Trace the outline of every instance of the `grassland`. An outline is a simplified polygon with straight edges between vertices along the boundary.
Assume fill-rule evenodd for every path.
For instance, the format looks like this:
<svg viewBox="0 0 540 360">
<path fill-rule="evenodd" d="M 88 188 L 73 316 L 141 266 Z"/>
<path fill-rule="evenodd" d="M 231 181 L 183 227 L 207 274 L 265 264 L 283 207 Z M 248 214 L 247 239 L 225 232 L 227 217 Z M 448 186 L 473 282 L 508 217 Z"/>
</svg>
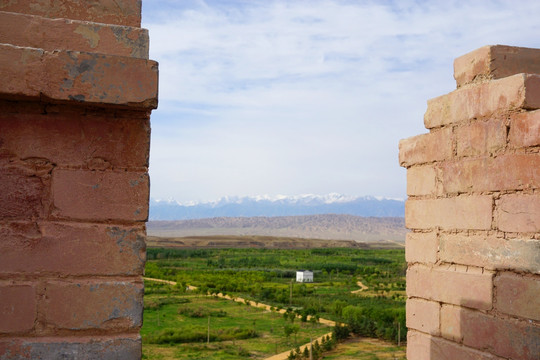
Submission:
<svg viewBox="0 0 540 360">
<path fill-rule="evenodd" d="M 284 320 L 282 315 L 203 295 L 222 293 L 272 305 L 277 309 L 289 308 L 305 320 L 311 315 L 347 323 L 351 332 L 363 336 L 375 337 L 389 341 L 397 341 L 399 325 L 402 330 L 400 334 L 401 342 L 405 340 L 405 265 L 403 249 L 365 249 L 343 248 L 294 249 L 161 249 L 149 248 L 146 276 L 179 282 L 175 288 L 162 284 L 146 284 L 144 324 L 142 332 L 144 357 L 148 359 L 260 359 L 288 349 L 309 341 L 309 336 L 330 331 L 321 325 L 314 325 L 297 319 L 293 324 Z M 315 283 L 298 284 L 294 281 L 296 269 L 312 269 L 315 273 Z M 206 344 L 208 314 L 212 329 L 222 334 L 211 334 L 211 342 Z M 283 329 L 288 325 L 298 327 L 296 336 L 287 337 Z M 386 353 L 384 349 L 373 352 L 371 359 L 385 359 Z M 197 286 L 200 293 L 186 292 L 187 284 Z M 190 309 L 204 315 L 199 317 L 186 316 Z M 353 349 L 345 349 L 340 356 L 346 356 Z M 218 316 L 218 310 L 224 311 L 226 316 Z M 333 359 L 347 359 L 347 357 L 333 357 Z M 357 286 L 360 281 L 365 287 Z M 246 330 L 252 330 L 250 337 Z"/>
</svg>

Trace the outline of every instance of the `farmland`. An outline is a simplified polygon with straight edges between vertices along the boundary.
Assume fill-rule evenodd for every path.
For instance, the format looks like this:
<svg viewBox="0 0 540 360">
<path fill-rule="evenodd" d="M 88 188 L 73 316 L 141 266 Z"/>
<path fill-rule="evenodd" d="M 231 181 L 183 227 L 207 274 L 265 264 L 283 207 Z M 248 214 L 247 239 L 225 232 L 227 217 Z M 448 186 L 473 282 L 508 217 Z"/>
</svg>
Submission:
<svg viewBox="0 0 540 360">
<path fill-rule="evenodd" d="M 332 329 L 307 319 L 320 317 L 346 323 L 352 333 L 396 342 L 399 334 L 401 342 L 406 338 L 405 323 L 405 265 L 403 249 L 364 249 L 342 248 L 288 249 L 179 249 L 149 248 L 146 276 L 178 282 L 177 286 L 155 283 L 146 283 L 144 325 L 142 331 L 145 358 L 160 359 L 207 358 L 222 359 L 264 358 L 307 342 L 311 338 L 328 332 Z M 274 310 L 288 309 L 297 316 L 292 322 L 276 311 L 267 311 L 206 295 L 225 293 L 232 297 L 243 297 L 250 302 L 270 304 Z M 296 269 L 314 270 L 315 282 L 300 284 L 294 281 Z M 208 319 L 210 319 L 210 342 L 208 342 Z M 196 286 L 197 290 L 186 290 L 187 285 Z M 291 329 L 287 335 L 285 328 Z"/>
</svg>

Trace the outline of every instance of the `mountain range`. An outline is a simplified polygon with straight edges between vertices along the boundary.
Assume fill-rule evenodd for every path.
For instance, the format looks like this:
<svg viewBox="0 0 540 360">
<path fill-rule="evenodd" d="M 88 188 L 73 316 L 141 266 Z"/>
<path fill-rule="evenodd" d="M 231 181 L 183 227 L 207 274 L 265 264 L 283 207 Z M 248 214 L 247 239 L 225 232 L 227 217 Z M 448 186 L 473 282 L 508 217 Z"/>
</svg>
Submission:
<svg viewBox="0 0 540 360">
<path fill-rule="evenodd" d="M 290 216 L 328 214 L 345 214 L 366 217 L 404 217 L 404 201 L 399 199 L 392 199 L 369 196 L 354 197 L 337 194 L 327 195 L 307 195 L 270 197 L 266 196 L 248 197 L 225 197 L 217 201 L 182 204 L 173 200 L 161 200 L 151 199 L 149 220 L 178 220 L 199 219 L 221 217 L 261 217 Z"/>
</svg>

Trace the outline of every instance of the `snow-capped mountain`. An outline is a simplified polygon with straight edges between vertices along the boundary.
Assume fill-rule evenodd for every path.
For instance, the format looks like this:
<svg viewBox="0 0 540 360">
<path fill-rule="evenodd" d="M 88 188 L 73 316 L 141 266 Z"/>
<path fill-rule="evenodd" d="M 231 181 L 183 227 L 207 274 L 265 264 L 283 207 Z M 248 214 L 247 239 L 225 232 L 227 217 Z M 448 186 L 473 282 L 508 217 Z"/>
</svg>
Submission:
<svg viewBox="0 0 540 360">
<path fill-rule="evenodd" d="M 404 217 L 404 201 L 400 199 L 391 199 L 369 196 L 355 197 L 332 193 L 327 195 L 314 195 L 280 196 L 272 197 L 268 196 L 240 197 L 225 197 L 213 202 L 190 203 L 182 204 L 172 200 L 162 200 L 150 199 L 150 220 L 174 220 L 195 219 L 219 217 L 284 216 L 310 215 L 323 214 L 345 214 L 369 217 Z"/>
</svg>

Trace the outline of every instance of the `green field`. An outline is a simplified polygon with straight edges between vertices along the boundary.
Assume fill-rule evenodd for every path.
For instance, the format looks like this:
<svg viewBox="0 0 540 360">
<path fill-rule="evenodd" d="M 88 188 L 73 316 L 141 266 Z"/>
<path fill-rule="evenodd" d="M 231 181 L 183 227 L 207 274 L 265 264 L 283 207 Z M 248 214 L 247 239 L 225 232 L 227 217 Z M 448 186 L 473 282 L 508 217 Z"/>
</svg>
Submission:
<svg viewBox="0 0 540 360">
<path fill-rule="evenodd" d="M 186 294 L 171 285 L 149 282 L 145 282 L 146 291 L 145 296 L 144 325 L 142 331 L 144 358 L 149 359 L 262 359 L 309 342 L 310 337 L 316 337 L 331 332 L 331 328 L 325 325 L 306 322 L 285 320 L 283 315 L 273 311 L 267 311 L 241 303 L 209 296 Z M 287 335 L 284 329 L 288 327 L 294 331 Z M 210 341 L 208 344 L 208 326 L 210 330 Z"/>
<path fill-rule="evenodd" d="M 401 342 L 406 339 L 405 314 L 405 262 L 403 249 L 378 249 L 325 248 L 300 250 L 282 249 L 166 249 L 149 248 L 146 276 L 179 282 L 177 286 L 146 283 L 143 335 L 143 347 L 146 358 L 197 358 L 228 359 L 263 358 L 274 354 L 277 346 L 279 352 L 308 341 L 309 333 L 301 335 L 303 330 L 328 332 L 328 329 L 315 328 L 305 320 L 310 315 L 347 323 L 351 332 L 363 336 L 375 337 L 396 342 L 399 322 Z M 291 309 L 300 317 L 291 326 L 299 326 L 296 342 L 293 335 L 287 338 L 283 329 L 286 323 L 282 315 L 203 295 L 223 293 L 271 305 L 278 309 Z M 315 283 L 299 284 L 294 281 L 297 268 L 314 270 Z M 212 329 L 221 329 L 221 337 L 211 334 L 210 345 L 206 344 L 208 314 Z M 204 315 L 198 318 L 186 316 L 190 307 Z M 197 286 L 200 297 L 186 290 L 187 285 Z M 359 289 L 358 281 L 368 287 L 364 291 L 353 293 Z M 239 338 L 252 336 L 245 332 L 253 329 L 252 338 Z M 224 311 L 226 316 L 219 317 L 218 310 Z M 185 335 L 192 330 L 198 334 Z M 196 340 L 189 342 L 189 336 Z"/>
</svg>

